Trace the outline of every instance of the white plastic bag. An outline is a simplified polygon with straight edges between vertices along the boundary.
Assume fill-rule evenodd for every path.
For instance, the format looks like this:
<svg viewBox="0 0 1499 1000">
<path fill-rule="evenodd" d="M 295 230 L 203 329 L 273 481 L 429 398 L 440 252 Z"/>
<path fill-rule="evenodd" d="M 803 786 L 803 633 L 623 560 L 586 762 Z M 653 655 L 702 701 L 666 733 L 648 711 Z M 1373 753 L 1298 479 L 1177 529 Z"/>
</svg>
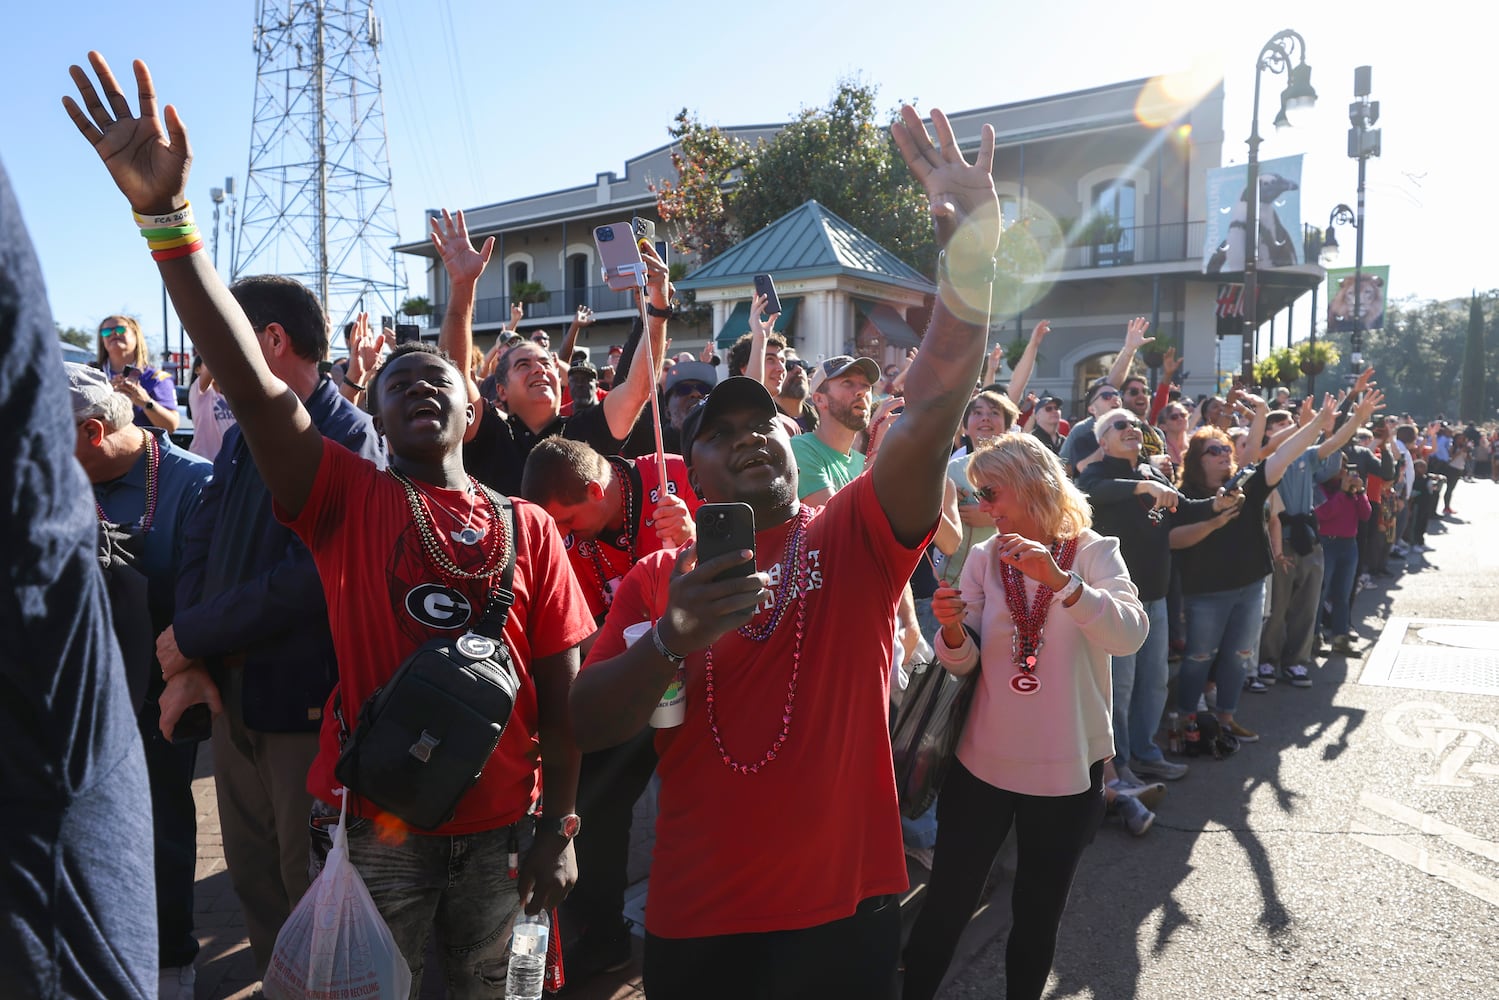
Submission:
<svg viewBox="0 0 1499 1000">
<path fill-rule="evenodd" d="M 354 1000 L 408 1000 L 412 975 L 366 886 L 348 857 L 346 828 L 347 796 L 340 788 L 344 800 L 328 857 L 321 873 L 301 899 L 278 934 L 275 950 L 263 981 L 264 995 L 272 1000 Z"/>
</svg>

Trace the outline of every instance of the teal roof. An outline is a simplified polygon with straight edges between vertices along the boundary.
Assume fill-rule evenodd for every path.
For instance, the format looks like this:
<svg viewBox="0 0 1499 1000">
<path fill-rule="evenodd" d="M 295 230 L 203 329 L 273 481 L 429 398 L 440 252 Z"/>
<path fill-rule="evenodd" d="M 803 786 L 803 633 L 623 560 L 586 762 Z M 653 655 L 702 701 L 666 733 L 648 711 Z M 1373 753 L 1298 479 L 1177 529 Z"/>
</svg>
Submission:
<svg viewBox="0 0 1499 1000">
<path fill-rule="evenodd" d="M 769 273 L 781 280 L 847 275 L 928 293 L 936 290 L 932 282 L 861 231 L 814 200 L 809 200 L 727 251 L 676 284 L 681 289 L 704 289 L 747 284 L 754 274 Z"/>
</svg>

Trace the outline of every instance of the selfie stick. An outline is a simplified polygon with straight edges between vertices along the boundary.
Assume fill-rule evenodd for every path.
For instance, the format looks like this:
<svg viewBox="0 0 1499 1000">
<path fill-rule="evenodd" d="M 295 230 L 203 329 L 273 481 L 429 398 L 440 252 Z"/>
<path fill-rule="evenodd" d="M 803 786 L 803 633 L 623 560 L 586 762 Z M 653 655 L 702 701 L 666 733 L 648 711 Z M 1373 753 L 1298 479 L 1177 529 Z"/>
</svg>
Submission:
<svg viewBox="0 0 1499 1000">
<path fill-rule="evenodd" d="M 639 294 L 638 303 L 642 325 L 642 336 L 646 352 L 646 361 L 648 369 L 651 373 L 652 383 L 649 397 L 652 421 L 655 438 L 659 483 L 660 488 L 664 490 L 668 481 L 668 477 L 664 454 L 664 443 L 660 407 L 660 395 L 655 384 L 657 376 L 657 366 L 649 330 L 649 319 L 646 309 L 648 301 L 648 294 L 646 290 L 646 267 L 643 262 L 638 265 L 637 275 Z"/>
</svg>

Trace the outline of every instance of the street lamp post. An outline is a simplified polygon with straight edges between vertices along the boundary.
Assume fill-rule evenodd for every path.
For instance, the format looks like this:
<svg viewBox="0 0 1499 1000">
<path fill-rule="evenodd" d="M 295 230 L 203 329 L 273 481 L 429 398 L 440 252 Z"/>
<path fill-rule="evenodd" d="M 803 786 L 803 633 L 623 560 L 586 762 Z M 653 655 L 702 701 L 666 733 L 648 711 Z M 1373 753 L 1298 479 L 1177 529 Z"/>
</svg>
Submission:
<svg viewBox="0 0 1499 1000">
<path fill-rule="evenodd" d="M 1358 171 L 1353 331 L 1351 335 L 1351 362 L 1354 373 L 1359 372 L 1363 366 L 1362 349 L 1361 286 L 1365 227 L 1364 222 L 1366 165 L 1368 157 L 1381 155 L 1381 130 L 1372 127 L 1379 119 L 1379 102 L 1367 99 L 1371 89 L 1372 68 L 1368 65 L 1355 68 L 1355 99 L 1349 106 L 1348 156 L 1358 160 Z"/>
<path fill-rule="evenodd" d="M 1257 58 L 1251 133 L 1247 141 L 1249 147 L 1245 195 L 1246 202 L 1244 298 L 1243 309 L 1243 340 L 1241 352 L 1241 376 L 1246 385 L 1252 384 L 1257 322 L 1259 227 L 1259 172 L 1258 150 L 1262 140 L 1259 133 L 1258 116 L 1262 72 L 1286 73 L 1288 82 L 1281 95 L 1281 108 L 1274 122 L 1277 128 L 1290 126 L 1288 114 L 1315 104 L 1316 94 L 1310 83 L 1310 66 L 1305 62 L 1306 44 L 1300 33 L 1288 29 L 1277 33 L 1264 45 Z M 1299 50 L 1299 60 L 1293 65 L 1292 58 Z"/>
<path fill-rule="evenodd" d="M 1326 266 L 1334 262 L 1339 255 L 1340 247 L 1336 237 L 1336 226 L 1341 225 L 1354 227 L 1361 232 L 1362 227 L 1353 210 L 1345 204 L 1340 203 L 1331 211 L 1325 237 L 1320 254 L 1322 264 Z M 1316 340 L 1316 324 L 1315 305 L 1310 342 L 1314 345 Z M 1314 393 L 1315 376 L 1309 376 L 1309 389 Z M 1358 335 L 1354 334 L 1354 352 L 1358 350 Z M 1331 311 L 1332 297 L 1330 292 L 1329 303 L 1329 312 Z M 1361 235 L 1355 241 L 1361 246 Z"/>
</svg>

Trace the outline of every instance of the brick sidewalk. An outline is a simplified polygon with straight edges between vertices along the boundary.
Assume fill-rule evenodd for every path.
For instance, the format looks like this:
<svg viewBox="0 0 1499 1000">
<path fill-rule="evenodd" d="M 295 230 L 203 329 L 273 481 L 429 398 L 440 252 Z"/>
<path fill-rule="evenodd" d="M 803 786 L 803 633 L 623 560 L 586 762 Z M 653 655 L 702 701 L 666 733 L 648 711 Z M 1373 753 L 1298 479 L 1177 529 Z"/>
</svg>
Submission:
<svg viewBox="0 0 1499 1000">
<path fill-rule="evenodd" d="M 251 997 L 257 983 L 254 964 L 237 896 L 231 885 L 224 860 L 212 770 L 211 746 L 205 742 L 200 748 L 193 789 L 197 807 L 198 849 L 195 895 L 195 930 L 202 947 L 197 960 L 196 1000 L 241 1000 Z M 645 996 L 640 984 L 641 941 L 637 935 L 632 963 L 620 972 L 598 976 L 583 989 L 567 995 L 582 1000 L 628 1000 Z M 637 806 L 633 829 L 630 868 L 632 899 L 641 894 L 649 865 L 654 816 L 647 794 Z M 424 976 L 423 1000 L 440 1000 L 445 995 L 440 974 Z"/>
</svg>

